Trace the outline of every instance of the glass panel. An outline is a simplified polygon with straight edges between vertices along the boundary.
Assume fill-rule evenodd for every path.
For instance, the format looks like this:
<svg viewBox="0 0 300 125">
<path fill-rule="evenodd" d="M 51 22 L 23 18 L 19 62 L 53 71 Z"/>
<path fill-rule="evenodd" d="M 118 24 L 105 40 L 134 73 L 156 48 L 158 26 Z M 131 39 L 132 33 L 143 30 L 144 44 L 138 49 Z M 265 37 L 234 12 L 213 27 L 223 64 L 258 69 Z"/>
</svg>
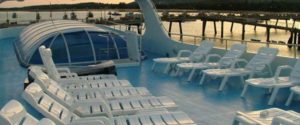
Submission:
<svg viewBox="0 0 300 125">
<path fill-rule="evenodd" d="M 110 36 L 109 39 L 109 58 L 112 59 L 118 59 L 117 51 L 116 50 L 114 41 L 110 35 L 108 36 Z"/>
<path fill-rule="evenodd" d="M 85 31 L 81 31 L 79 32 L 69 33 L 65 33 L 64 35 L 66 39 L 70 54 L 71 58 L 71 62 L 73 63 L 85 61 L 94 61 L 93 51 L 91 45 L 91 44 L 87 35 Z"/>
<path fill-rule="evenodd" d="M 66 48 L 63 37 L 60 35 L 59 35 L 52 44 L 52 46 L 50 47 L 52 51 L 52 57 L 55 63 L 68 63 L 68 57 Z"/>
<path fill-rule="evenodd" d="M 39 51 L 38 50 L 37 48 L 35 52 L 32 56 L 30 62 L 30 64 L 42 64 L 42 62 Z M 43 42 L 41 46 L 43 45 L 47 48 L 48 48 L 53 39 L 53 37 L 50 38 L 45 41 L 44 40 L 44 44 Z"/>
<path fill-rule="evenodd" d="M 109 52 L 108 50 L 109 46 L 108 42 L 109 38 L 108 38 L 107 34 L 104 33 L 104 34 L 97 32 L 89 32 L 90 35 L 93 42 L 94 47 L 96 55 L 96 59 L 99 60 L 106 60 L 110 59 L 109 56 Z"/>
<path fill-rule="evenodd" d="M 120 57 L 121 59 L 128 58 L 128 54 L 126 41 L 121 37 L 119 35 L 113 34 L 111 35 L 107 33 L 91 32 L 90 31 L 90 35 L 94 44 L 97 60 L 103 60 L 118 59 L 118 57 L 116 49 L 114 43 L 114 41 L 116 41 L 116 45 L 120 54 Z"/>
<path fill-rule="evenodd" d="M 128 58 L 128 54 L 126 41 L 120 36 L 115 34 L 112 35 L 112 36 L 114 39 L 116 43 L 119 53 L 121 59 L 123 59 Z"/>
</svg>

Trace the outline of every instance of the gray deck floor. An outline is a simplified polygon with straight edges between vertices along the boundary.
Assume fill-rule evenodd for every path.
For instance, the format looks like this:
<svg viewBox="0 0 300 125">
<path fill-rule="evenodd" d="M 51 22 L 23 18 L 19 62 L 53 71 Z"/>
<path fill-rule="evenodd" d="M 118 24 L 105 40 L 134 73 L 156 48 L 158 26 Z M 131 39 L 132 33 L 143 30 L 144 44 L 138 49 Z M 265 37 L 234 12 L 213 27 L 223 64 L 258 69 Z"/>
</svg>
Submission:
<svg viewBox="0 0 300 125">
<path fill-rule="evenodd" d="M 240 94 L 243 86 L 241 82 L 235 78 L 231 79 L 228 85 L 223 92 L 218 92 L 217 90 L 220 80 L 207 80 L 204 86 L 198 86 L 199 78 L 197 78 L 191 83 L 186 82 L 187 75 L 180 78 L 167 75 L 162 73 L 163 66 L 158 66 L 155 72 L 151 71 L 152 62 L 152 58 L 156 56 L 150 55 L 149 59 L 145 60 L 140 67 L 118 68 L 118 79 L 127 79 L 135 86 L 147 87 L 155 96 L 168 96 L 176 101 L 177 105 L 180 107 L 177 109 L 185 112 L 196 122 L 200 125 L 231 125 L 236 110 L 245 111 L 249 111 L 273 107 L 277 107 L 285 109 L 291 109 L 300 112 L 299 101 L 294 101 L 290 107 L 285 107 L 284 104 L 288 95 L 289 91 L 288 89 L 280 91 L 280 96 L 277 100 L 274 106 L 266 106 L 270 95 L 266 94 L 266 91 L 262 89 L 252 88 L 251 87 L 245 99 L 240 98 Z M 26 70 L 19 65 L 13 49 L 12 43 L 14 39 L 2 39 L 0 42 L 0 85 L 1 83 L 0 92 L 0 108 L 7 102 L 12 99 L 16 99 L 20 101 L 32 115 L 38 118 L 44 118 L 41 114 L 36 111 L 21 98 L 21 94 L 23 91 L 23 82 L 26 77 Z"/>
</svg>

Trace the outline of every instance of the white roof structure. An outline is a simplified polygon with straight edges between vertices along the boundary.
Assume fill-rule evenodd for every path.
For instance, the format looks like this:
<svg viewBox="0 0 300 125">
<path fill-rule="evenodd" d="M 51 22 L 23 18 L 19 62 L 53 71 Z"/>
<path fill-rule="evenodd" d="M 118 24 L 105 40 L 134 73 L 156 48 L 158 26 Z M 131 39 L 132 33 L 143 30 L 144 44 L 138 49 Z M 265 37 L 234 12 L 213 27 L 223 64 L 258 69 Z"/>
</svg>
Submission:
<svg viewBox="0 0 300 125">
<path fill-rule="evenodd" d="M 56 20 L 54 21 L 48 21 L 35 24 L 29 26 L 24 29 L 23 30 L 21 34 L 15 43 L 16 50 L 18 54 L 18 57 L 23 64 L 28 65 L 33 54 L 35 53 L 39 46 L 41 46 L 45 40 L 52 39 L 52 41 L 55 41 L 56 37 L 60 35 L 65 36 L 62 34 L 77 32 L 85 32 L 86 36 L 90 36 L 88 32 L 95 32 L 107 34 L 111 32 L 112 31 L 105 30 L 94 25 L 87 24 L 82 22 L 69 20 Z M 91 39 L 86 40 L 92 43 Z M 66 40 L 64 37 L 64 41 L 66 44 Z"/>
</svg>

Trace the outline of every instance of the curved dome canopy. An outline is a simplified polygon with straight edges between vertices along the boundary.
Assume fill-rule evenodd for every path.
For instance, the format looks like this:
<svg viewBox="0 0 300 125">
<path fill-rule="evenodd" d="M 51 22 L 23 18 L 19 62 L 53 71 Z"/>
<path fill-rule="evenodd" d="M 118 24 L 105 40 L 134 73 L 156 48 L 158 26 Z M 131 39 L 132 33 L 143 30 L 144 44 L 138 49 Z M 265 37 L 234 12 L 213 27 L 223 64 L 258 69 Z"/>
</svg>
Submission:
<svg viewBox="0 0 300 125">
<path fill-rule="evenodd" d="M 57 63 L 61 63 L 65 64 L 87 62 L 95 62 L 104 60 L 117 59 L 128 58 L 126 42 L 121 36 L 108 30 L 100 28 L 96 26 L 76 21 L 66 20 L 57 20 L 55 21 L 51 21 L 43 22 L 31 25 L 25 28 L 22 32 L 17 40 L 16 39 L 15 45 L 20 62 L 24 65 L 35 64 L 41 64 L 40 56 L 37 50 L 39 46 L 44 45 L 54 51 L 53 54 L 54 61 Z"/>
</svg>

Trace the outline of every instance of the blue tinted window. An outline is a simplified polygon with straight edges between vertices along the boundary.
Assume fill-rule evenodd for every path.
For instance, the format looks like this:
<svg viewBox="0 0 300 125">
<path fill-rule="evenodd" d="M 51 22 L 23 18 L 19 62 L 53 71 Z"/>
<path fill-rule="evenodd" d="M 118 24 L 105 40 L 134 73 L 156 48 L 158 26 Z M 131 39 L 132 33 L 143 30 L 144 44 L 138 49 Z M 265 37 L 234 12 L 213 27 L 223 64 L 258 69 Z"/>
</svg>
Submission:
<svg viewBox="0 0 300 125">
<path fill-rule="evenodd" d="M 55 40 L 50 47 L 50 48 L 52 51 L 52 57 L 55 63 L 68 63 L 68 57 L 66 48 L 63 37 L 60 34 Z"/>
<path fill-rule="evenodd" d="M 117 46 L 120 56 L 121 59 L 128 58 L 127 45 L 125 40 L 119 36 L 115 34 L 102 33 L 96 32 L 89 32 L 90 35 L 92 39 L 94 45 L 96 56 L 98 61 L 101 60 L 105 60 L 118 59 L 118 57 L 116 47 Z"/>
<path fill-rule="evenodd" d="M 30 62 L 32 64 L 42 64 L 42 61 L 40 55 L 38 48 L 32 56 Z M 41 46 L 44 45 L 47 49 L 51 43 L 53 39 L 53 37 L 50 38 L 43 42 Z"/>
<path fill-rule="evenodd" d="M 91 44 L 87 35 L 85 31 L 80 31 L 82 32 L 66 33 L 64 35 L 66 39 L 70 54 L 71 60 L 72 63 L 76 62 L 89 61 L 94 61 L 93 51 L 91 45 Z"/>
<path fill-rule="evenodd" d="M 120 36 L 115 34 L 112 35 L 112 36 L 115 41 L 116 41 L 116 45 L 118 49 L 119 53 L 121 59 L 128 58 L 128 54 L 126 41 Z"/>
<path fill-rule="evenodd" d="M 107 60 L 111 59 L 110 57 L 110 53 L 108 49 L 111 45 L 109 43 L 109 37 L 106 35 L 108 34 L 96 32 L 91 32 L 89 33 L 92 39 L 96 55 L 96 59 L 99 60 Z"/>
</svg>

